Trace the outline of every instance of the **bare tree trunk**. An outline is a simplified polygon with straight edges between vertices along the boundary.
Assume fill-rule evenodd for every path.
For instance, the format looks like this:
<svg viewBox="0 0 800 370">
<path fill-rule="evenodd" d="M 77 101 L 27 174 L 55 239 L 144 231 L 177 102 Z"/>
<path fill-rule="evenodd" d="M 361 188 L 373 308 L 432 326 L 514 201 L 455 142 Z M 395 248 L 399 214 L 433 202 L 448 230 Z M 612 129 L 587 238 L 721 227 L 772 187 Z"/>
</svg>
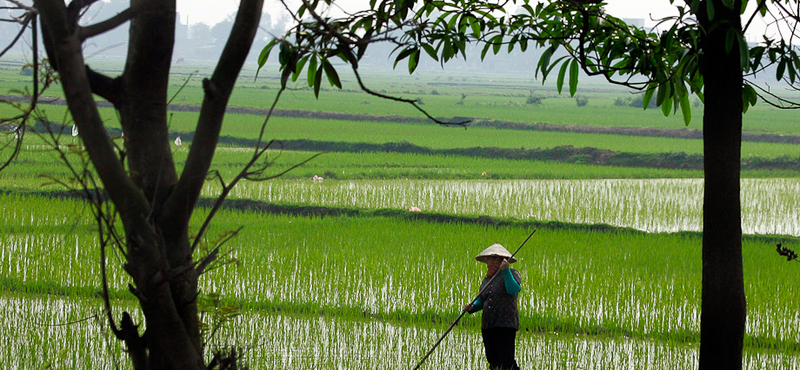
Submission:
<svg viewBox="0 0 800 370">
<path fill-rule="evenodd" d="M 742 116 L 742 70 L 736 43 L 729 54 L 725 48 L 726 33 L 732 27 L 740 32 L 742 28 L 739 13 L 740 1 L 735 1 L 734 10 L 725 8 L 721 1 L 714 0 L 715 18 L 710 21 L 704 9 L 699 15 L 701 26 L 710 32 L 704 36 L 702 72 L 705 80 L 704 135 L 704 168 L 705 174 L 703 232 L 703 254 L 701 333 L 699 368 L 703 370 L 734 370 L 742 368 L 742 353 L 746 314 L 746 305 L 743 279 L 741 214 L 740 207 L 740 171 Z"/>
<path fill-rule="evenodd" d="M 105 77 L 85 66 L 82 53 L 83 37 L 91 33 L 77 24 L 80 13 L 94 1 L 74 1 L 67 7 L 62 0 L 34 0 L 41 17 L 45 45 L 52 65 L 59 73 L 70 112 L 93 164 L 121 218 L 127 243 L 125 269 L 134 281 L 132 292 L 137 296 L 146 321 L 146 333 L 141 335 L 128 314 L 123 315 L 121 328 L 114 331 L 126 344 L 135 369 L 158 370 L 205 369 L 197 305 L 198 272 L 195 266 L 188 234 L 189 222 L 216 148 L 227 102 L 256 33 L 264 0 L 242 0 L 231 34 L 219 63 L 211 78 L 204 81 L 206 97 L 203 103 L 194 141 L 183 173 L 178 178 L 168 138 L 167 109 L 169 77 L 175 31 L 175 0 L 131 0 L 131 8 L 123 13 L 131 22 L 128 56 L 123 74 L 116 78 Z M 118 111 L 125 136 L 127 170 L 108 135 L 98 112 L 93 93 L 103 96 L 114 104 Z M 117 19 L 92 29 L 111 29 L 122 22 Z"/>
</svg>

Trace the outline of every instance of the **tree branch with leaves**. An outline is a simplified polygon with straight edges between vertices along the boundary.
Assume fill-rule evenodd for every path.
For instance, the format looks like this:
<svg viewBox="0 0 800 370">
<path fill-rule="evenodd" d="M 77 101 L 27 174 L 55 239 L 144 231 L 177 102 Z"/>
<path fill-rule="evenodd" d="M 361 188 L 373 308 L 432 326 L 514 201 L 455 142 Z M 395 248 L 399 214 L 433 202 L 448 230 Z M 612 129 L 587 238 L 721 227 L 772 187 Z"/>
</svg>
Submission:
<svg viewBox="0 0 800 370">
<path fill-rule="evenodd" d="M 326 60 L 337 56 L 355 70 L 369 45 L 379 42 L 395 44 L 395 65 L 404 60 L 410 73 L 414 73 L 423 54 L 445 67 L 445 63 L 457 57 L 467 58 L 468 45 L 481 45 L 480 60 L 502 51 L 527 50 L 532 46 L 545 49 L 533 74 L 546 79 L 554 75 L 559 93 L 567 83 L 571 96 L 576 93 L 581 72 L 590 76 L 601 76 L 609 82 L 644 92 L 643 109 L 654 99 L 665 115 L 681 113 L 687 126 L 692 120 L 691 94 L 703 101 L 704 161 L 705 176 L 704 207 L 703 270 L 700 359 L 700 369 L 740 369 L 746 312 L 741 251 L 741 210 L 739 197 L 742 115 L 760 99 L 779 107 L 795 108 L 797 103 L 747 79 L 776 68 L 775 80 L 797 83 L 800 59 L 794 46 L 800 3 L 792 0 L 670 0 L 678 15 L 657 20 L 657 28 L 647 29 L 633 26 L 605 12 L 604 2 L 571 0 L 499 2 L 480 0 L 426 0 L 419 2 L 396 0 L 371 1 L 368 9 L 334 19 L 318 17 L 332 5 L 332 0 L 303 2 L 295 14 L 297 25 L 282 38 L 267 46 L 262 53 L 261 65 L 274 47 L 278 47 L 284 84 L 307 69 L 309 86 L 314 86 L 318 96 L 321 75 L 336 76 L 335 68 Z M 777 36 L 765 33 L 760 44 L 749 45 L 744 35 L 756 18 L 770 16 Z"/>
</svg>

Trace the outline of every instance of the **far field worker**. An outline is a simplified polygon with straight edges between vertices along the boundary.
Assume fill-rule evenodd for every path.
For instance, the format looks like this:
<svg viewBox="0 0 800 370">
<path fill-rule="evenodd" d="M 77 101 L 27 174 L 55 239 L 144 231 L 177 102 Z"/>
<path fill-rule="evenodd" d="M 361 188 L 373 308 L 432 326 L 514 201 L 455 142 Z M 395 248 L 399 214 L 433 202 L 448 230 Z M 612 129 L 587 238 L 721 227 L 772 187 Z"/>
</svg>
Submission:
<svg viewBox="0 0 800 370">
<path fill-rule="evenodd" d="M 491 370 L 518 370 L 519 368 L 515 360 L 515 340 L 519 325 L 517 302 L 517 294 L 521 289 L 521 276 L 517 270 L 509 268 L 510 264 L 516 262 L 511 253 L 499 244 L 493 244 L 475 257 L 479 261 L 487 264 L 487 274 L 481 284 L 482 292 L 474 302 L 466 304 L 463 308 L 464 312 L 472 313 L 483 310 L 482 323 L 482 335 L 485 348 L 485 353 Z M 485 290 L 484 287 L 497 271 L 498 275 Z"/>
</svg>

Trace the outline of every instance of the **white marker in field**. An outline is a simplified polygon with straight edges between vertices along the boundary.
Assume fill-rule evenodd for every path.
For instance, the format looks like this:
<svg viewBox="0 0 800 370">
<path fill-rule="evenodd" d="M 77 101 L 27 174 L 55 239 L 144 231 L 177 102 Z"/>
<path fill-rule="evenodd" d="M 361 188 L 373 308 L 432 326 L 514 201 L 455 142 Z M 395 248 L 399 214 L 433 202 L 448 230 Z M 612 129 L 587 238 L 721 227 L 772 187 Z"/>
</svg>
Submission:
<svg viewBox="0 0 800 370">
<path fill-rule="evenodd" d="M 175 141 L 174 140 L 175 145 L 180 146 L 182 145 L 182 142 L 180 136 L 178 136 Z"/>
<path fill-rule="evenodd" d="M 78 129 L 76 125 L 74 125 L 73 124 L 71 133 L 73 137 L 78 136 L 79 132 L 78 133 Z"/>
</svg>

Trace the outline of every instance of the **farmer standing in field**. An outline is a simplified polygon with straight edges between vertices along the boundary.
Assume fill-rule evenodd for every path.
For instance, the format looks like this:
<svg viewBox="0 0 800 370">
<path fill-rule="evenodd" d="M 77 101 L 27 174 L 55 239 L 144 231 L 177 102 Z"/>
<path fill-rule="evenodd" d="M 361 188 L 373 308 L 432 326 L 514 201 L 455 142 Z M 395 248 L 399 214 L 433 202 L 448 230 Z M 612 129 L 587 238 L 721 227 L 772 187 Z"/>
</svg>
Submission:
<svg viewBox="0 0 800 370">
<path fill-rule="evenodd" d="M 519 324 L 517 301 L 517 294 L 521 289 L 521 276 L 517 270 L 509 268 L 509 264 L 517 261 L 501 244 L 493 244 L 474 258 L 479 261 L 487 264 L 487 274 L 481 284 L 481 293 L 475 301 L 464 306 L 462 311 L 472 313 L 483 310 L 482 323 L 482 335 L 487 359 L 491 370 L 515 370 L 520 369 L 515 360 L 515 339 Z M 492 276 L 496 273 L 499 275 L 492 280 Z"/>
</svg>

